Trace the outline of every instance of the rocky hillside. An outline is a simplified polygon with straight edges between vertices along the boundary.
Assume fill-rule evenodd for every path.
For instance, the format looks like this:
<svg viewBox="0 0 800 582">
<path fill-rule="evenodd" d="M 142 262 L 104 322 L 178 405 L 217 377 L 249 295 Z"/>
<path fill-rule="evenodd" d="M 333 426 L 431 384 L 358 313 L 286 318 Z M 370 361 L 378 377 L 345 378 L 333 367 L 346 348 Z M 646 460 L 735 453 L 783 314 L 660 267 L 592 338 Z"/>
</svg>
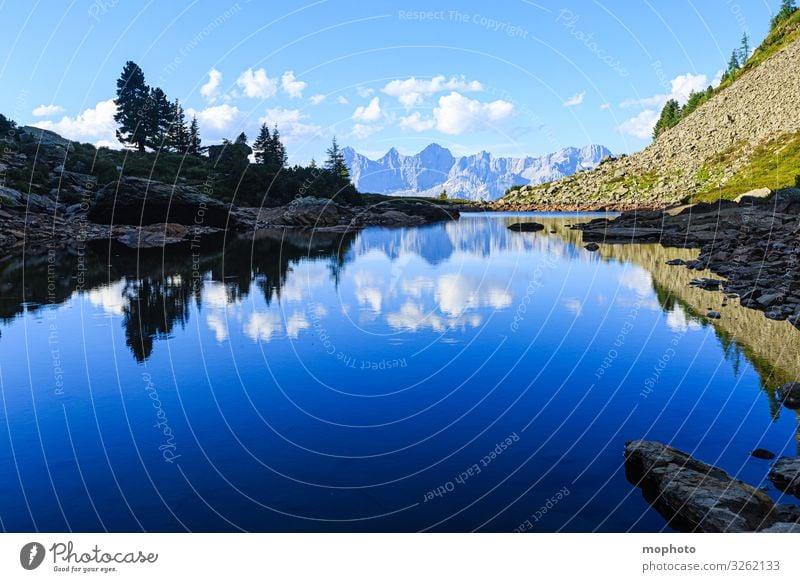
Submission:
<svg viewBox="0 0 800 582">
<path fill-rule="evenodd" d="M 468 156 L 456 157 L 447 149 L 437 144 L 431 144 L 416 155 L 402 155 L 394 147 L 378 160 L 372 160 L 347 147 L 343 151 L 354 184 L 359 191 L 404 196 L 418 196 L 437 197 L 444 189 L 449 197 L 473 200 L 494 200 L 502 196 L 507 189 L 516 186 L 549 182 L 594 167 L 611 152 L 602 145 L 589 145 L 581 148 L 573 147 L 563 148 L 548 155 L 537 157 L 499 157 L 485 151 Z"/>
<path fill-rule="evenodd" d="M 734 198 L 745 191 L 763 187 L 774 189 L 793 185 L 800 168 L 800 39 L 796 38 L 800 24 L 794 19 L 785 25 L 795 27 L 790 31 L 780 30 L 780 39 L 793 38 L 777 51 L 769 36 L 750 60 L 758 60 L 758 67 L 752 67 L 674 127 L 663 132 L 650 146 L 635 154 L 605 161 L 596 169 L 539 186 L 527 187 L 511 193 L 498 202 L 498 208 L 533 208 L 545 206 L 571 208 L 631 208 L 637 206 L 661 207 L 692 199 Z"/>
</svg>

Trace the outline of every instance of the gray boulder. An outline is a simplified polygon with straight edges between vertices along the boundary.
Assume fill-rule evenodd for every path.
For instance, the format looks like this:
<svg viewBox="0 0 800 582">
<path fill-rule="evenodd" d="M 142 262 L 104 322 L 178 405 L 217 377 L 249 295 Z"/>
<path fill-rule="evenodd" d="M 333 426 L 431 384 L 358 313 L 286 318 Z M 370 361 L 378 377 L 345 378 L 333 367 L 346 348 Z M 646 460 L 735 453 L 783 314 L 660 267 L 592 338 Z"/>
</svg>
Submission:
<svg viewBox="0 0 800 582">
<path fill-rule="evenodd" d="M 98 191 L 88 215 L 89 219 L 99 224 L 128 225 L 143 225 L 171 223 L 221 228 L 229 226 L 229 206 L 205 195 L 197 188 L 189 186 L 172 185 L 140 178 L 126 177 L 106 185 Z"/>
<path fill-rule="evenodd" d="M 695 459 L 689 455 L 669 446 L 653 441 L 636 440 L 626 443 L 625 454 L 626 475 L 630 482 L 642 488 L 645 496 L 674 528 L 684 531 L 709 532 L 751 532 L 770 527 L 779 521 L 779 510 L 766 493 L 731 477 L 723 470 Z"/>
<path fill-rule="evenodd" d="M 793 410 L 800 409 L 800 383 L 796 382 L 789 382 L 779 387 L 776 392 L 777 397 L 785 407 Z"/>
<path fill-rule="evenodd" d="M 785 457 L 781 457 L 774 462 L 768 474 L 768 479 L 781 491 L 800 497 L 800 458 Z"/>
<path fill-rule="evenodd" d="M 540 231 L 545 229 L 544 225 L 534 222 L 520 222 L 512 224 L 507 227 L 510 230 L 518 232 L 535 232 Z"/>
</svg>

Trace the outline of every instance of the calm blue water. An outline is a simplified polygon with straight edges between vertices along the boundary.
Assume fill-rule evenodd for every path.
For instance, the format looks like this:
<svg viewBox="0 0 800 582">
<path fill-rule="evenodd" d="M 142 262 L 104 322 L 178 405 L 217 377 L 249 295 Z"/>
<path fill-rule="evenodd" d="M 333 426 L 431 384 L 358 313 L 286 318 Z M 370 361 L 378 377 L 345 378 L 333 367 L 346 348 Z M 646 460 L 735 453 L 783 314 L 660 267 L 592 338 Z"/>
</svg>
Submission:
<svg viewBox="0 0 800 582">
<path fill-rule="evenodd" d="M 174 248 L 137 253 L 101 243 L 63 253 L 10 257 L 3 262 L 0 307 L 0 524 L 4 530 L 89 531 L 472 531 L 660 531 L 665 522 L 624 478 L 623 442 L 641 437 L 667 441 L 756 485 L 763 481 L 769 463 L 748 457 L 755 446 L 795 455 L 799 419 L 777 406 L 771 392 L 780 373 L 739 339 L 712 326 L 667 283 L 691 275 L 662 261 L 691 252 L 647 246 L 588 252 L 565 226 L 576 216 L 537 216 L 549 226 L 542 234 L 514 233 L 505 228 L 517 216 L 465 215 L 458 222 L 411 229 L 370 228 L 356 235 L 261 233 L 256 240 L 206 242 L 201 250 Z"/>
</svg>

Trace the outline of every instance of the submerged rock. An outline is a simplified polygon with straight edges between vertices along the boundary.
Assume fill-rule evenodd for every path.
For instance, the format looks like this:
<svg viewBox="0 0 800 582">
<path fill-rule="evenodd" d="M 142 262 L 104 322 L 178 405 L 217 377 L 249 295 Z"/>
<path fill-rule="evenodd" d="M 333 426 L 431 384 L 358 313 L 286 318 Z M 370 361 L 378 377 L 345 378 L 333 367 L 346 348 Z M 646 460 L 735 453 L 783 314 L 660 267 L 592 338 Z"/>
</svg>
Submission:
<svg viewBox="0 0 800 582">
<path fill-rule="evenodd" d="M 759 459 L 768 460 L 775 459 L 776 455 L 770 451 L 762 448 L 755 448 L 751 453 L 752 456 Z"/>
<path fill-rule="evenodd" d="M 790 382 L 779 387 L 776 392 L 777 397 L 785 407 L 793 410 L 800 408 L 800 383 L 796 382 Z"/>
<path fill-rule="evenodd" d="M 544 230 L 545 226 L 542 224 L 534 222 L 520 222 L 512 224 L 507 227 L 510 230 L 518 232 L 536 232 Z"/>
<path fill-rule="evenodd" d="M 626 443 L 625 454 L 626 476 L 631 483 L 642 488 L 645 497 L 665 518 L 671 526 L 681 531 L 704 532 L 747 532 L 760 531 L 786 521 L 786 515 L 792 513 L 791 506 L 777 506 L 766 493 L 731 477 L 723 470 L 695 459 L 689 455 L 672 447 L 654 441 L 637 440 Z"/>
</svg>

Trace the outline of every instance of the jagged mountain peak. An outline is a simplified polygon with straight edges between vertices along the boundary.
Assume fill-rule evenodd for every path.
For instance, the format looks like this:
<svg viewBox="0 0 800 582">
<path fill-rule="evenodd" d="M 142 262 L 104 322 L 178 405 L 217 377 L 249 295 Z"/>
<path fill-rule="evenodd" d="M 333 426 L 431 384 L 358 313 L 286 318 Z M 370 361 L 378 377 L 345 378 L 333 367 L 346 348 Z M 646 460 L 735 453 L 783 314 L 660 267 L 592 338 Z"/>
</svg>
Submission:
<svg viewBox="0 0 800 582">
<path fill-rule="evenodd" d="M 596 166 L 602 158 L 612 154 L 605 146 L 593 144 L 579 148 L 567 147 L 547 155 L 538 157 L 496 157 L 485 149 L 470 155 L 455 157 L 450 150 L 436 143 L 431 143 L 415 155 L 402 155 L 393 147 L 379 159 L 373 160 L 348 147 L 342 149 L 354 183 L 359 191 L 398 195 L 416 195 L 435 196 L 445 189 L 450 196 L 476 200 L 499 198 L 509 186 L 542 183 L 570 175 L 578 171 Z"/>
</svg>

